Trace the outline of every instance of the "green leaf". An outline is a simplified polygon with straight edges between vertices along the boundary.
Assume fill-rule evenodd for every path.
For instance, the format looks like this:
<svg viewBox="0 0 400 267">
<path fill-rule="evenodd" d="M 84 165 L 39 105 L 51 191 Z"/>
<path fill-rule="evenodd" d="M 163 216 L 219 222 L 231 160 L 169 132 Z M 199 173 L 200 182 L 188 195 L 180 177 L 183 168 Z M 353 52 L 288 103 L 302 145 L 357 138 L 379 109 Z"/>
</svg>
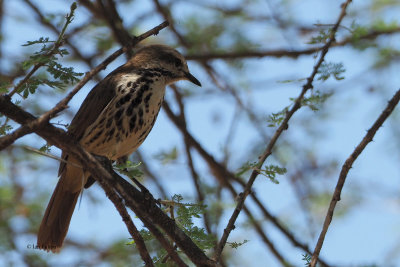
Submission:
<svg viewBox="0 0 400 267">
<path fill-rule="evenodd" d="M 272 113 L 269 117 L 267 121 L 268 121 L 268 127 L 278 127 L 282 123 L 286 116 L 287 111 L 288 113 L 289 107 L 288 105 L 287 107 L 286 107 L 280 111 L 276 113 Z"/>
<path fill-rule="evenodd" d="M 143 173 L 139 168 L 139 167 L 141 164 L 141 162 L 134 163 L 130 161 L 126 161 L 125 163 L 119 164 L 115 164 L 114 167 L 117 171 L 126 175 L 131 178 L 133 177 L 137 179 L 139 179 L 143 177 Z"/>
<path fill-rule="evenodd" d="M 249 170 L 257 170 L 259 174 L 263 175 L 270 179 L 273 183 L 278 184 L 280 182 L 275 179 L 277 175 L 282 175 L 286 173 L 287 172 L 286 168 L 284 168 L 274 165 L 269 165 L 263 168 L 259 169 L 257 166 L 258 163 L 255 162 L 251 163 L 247 162 L 236 172 L 236 176 L 239 177 Z"/>
<path fill-rule="evenodd" d="M 51 150 L 51 146 L 53 145 L 47 144 L 43 145 L 43 146 L 39 148 L 39 151 L 46 153 L 49 153 Z"/>
<path fill-rule="evenodd" d="M 0 127 L 0 135 L 4 135 L 9 134 L 7 133 L 13 129 L 13 127 L 12 126 L 7 124 L 8 123 L 2 123 Z"/>
<path fill-rule="evenodd" d="M 29 46 L 37 44 L 44 44 L 51 43 L 55 43 L 55 41 L 49 41 L 49 37 L 41 37 L 37 40 L 33 41 L 27 41 L 27 43 L 21 45 L 24 46 Z"/>
<path fill-rule="evenodd" d="M 329 77 L 333 76 L 335 80 L 340 80 L 344 79 L 344 77 L 340 75 L 342 74 L 346 71 L 345 70 L 342 63 L 336 63 L 328 62 L 330 63 L 324 62 L 323 62 L 317 72 L 319 74 L 317 79 L 319 80 L 326 81 Z"/>
<path fill-rule="evenodd" d="M 169 151 L 163 151 L 159 153 L 154 156 L 157 160 L 162 161 L 160 162 L 164 165 L 173 162 L 177 160 L 179 155 L 176 147 L 174 147 Z"/>
<path fill-rule="evenodd" d="M 257 163 L 255 162 L 249 163 L 251 162 L 247 162 L 242 166 L 241 166 L 235 174 L 236 177 L 240 177 L 241 176 L 250 170 L 253 170 L 257 165 Z"/>
<path fill-rule="evenodd" d="M 306 262 L 305 263 L 304 265 L 306 266 L 310 266 L 312 257 L 310 256 L 312 255 L 306 254 L 301 255 L 303 256 L 302 260 Z"/>
<path fill-rule="evenodd" d="M 227 242 L 231 248 L 236 249 L 241 246 L 247 243 L 248 241 L 249 243 L 249 240 L 245 240 L 247 239 L 243 240 L 242 242 Z"/>
<path fill-rule="evenodd" d="M 333 93 L 331 92 L 325 93 L 321 93 L 321 92 L 317 90 L 313 91 L 312 89 L 311 94 L 309 97 L 305 97 L 302 101 L 302 106 L 306 106 L 310 108 L 311 110 L 315 111 L 319 110 L 321 106 L 329 97 L 333 95 Z"/>
<path fill-rule="evenodd" d="M 277 175 L 282 175 L 286 173 L 287 172 L 286 168 L 284 168 L 274 165 L 270 165 L 268 166 L 267 166 L 263 169 L 260 170 L 260 174 L 264 175 L 265 176 L 271 180 L 269 181 L 271 181 L 276 184 L 279 184 L 279 181 L 275 179 Z"/>
<path fill-rule="evenodd" d="M 318 32 L 320 33 L 316 36 L 311 38 L 311 40 L 307 43 L 310 44 L 317 44 L 326 43 L 329 38 L 330 38 L 331 34 L 331 29 L 325 30 L 326 29 L 322 29 Z"/>
</svg>

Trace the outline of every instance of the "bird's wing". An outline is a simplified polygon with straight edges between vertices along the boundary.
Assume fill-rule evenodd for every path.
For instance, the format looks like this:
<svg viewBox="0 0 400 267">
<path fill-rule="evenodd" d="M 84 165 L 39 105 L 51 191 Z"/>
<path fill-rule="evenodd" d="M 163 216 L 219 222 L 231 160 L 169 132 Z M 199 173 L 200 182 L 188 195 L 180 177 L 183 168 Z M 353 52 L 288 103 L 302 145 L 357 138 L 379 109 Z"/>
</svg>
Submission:
<svg viewBox="0 0 400 267">
<path fill-rule="evenodd" d="M 71 123 L 67 131 L 78 140 L 81 139 L 85 131 L 97 118 L 108 104 L 115 96 L 115 80 L 113 75 L 114 71 L 97 84 L 89 93 L 81 105 L 81 106 L 71 122 Z M 65 161 L 60 163 L 59 172 L 59 176 L 63 171 L 66 165 Z M 64 160 L 68 160 L 68 155 L 63 151 L 62 156 Z"/>
<path fill-rule="evenodd" d="M 78 140 L 81 140 L 86 130 L 98 117 L 101 113 L 112 100 L 116 94 L 115 87 L 117 86 L 117 82 L 121 75 L 126 73 L 130 73 L 135 71 L 135 66 L 130 66 L 129 62 L 119 67 L 110 73 L 91 90 L 83 102 L 80 108 L 74 117 L 67 131 Z M 60 176 L 65 167 L 65 162 L 61 162 L 59 169 L 59 174 Z M 67 160 L 68 155 L 63 152 L 61 157 L 65 160 Z"/>
<path fill-rule="evenodd" d="M 96 120 L 103 110 L 108 104 L 115 96 L 115 84 L 114 80 L 112 76 L 108 76 L 100 82 L 92 89 L 83 102 L 81 106 L 71 122 L 71 123 L 67 131 L 72 135 L 78 140 L 82 138 L 84 133 L 89 126 Z"/>
</svg>

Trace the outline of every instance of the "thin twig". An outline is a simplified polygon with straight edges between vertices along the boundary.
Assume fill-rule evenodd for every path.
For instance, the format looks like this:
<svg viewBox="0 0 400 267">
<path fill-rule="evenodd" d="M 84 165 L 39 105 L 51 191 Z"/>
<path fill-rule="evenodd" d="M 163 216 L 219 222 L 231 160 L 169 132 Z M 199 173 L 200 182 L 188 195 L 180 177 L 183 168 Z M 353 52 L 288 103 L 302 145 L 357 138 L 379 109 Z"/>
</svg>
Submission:
<svg viewBox="0 0 400 267">
<path fill-rule="evenodd" d="M 64 40 L 67 45 L 72 49 L 74 54 L 85 62 L 91 68 L 93 68 L 92 64 L 93 58 L 94 57 L 84 57 L 77 47 L 70 42 L 68 36 L 74 36 L 77 32 L 83 28 L 76 28 L 72 30 L 70 28 L 69 33 L 67 37 L 67 34 L 64 35 Z M 24 0 L 24 1 L 32 10 L 37 15 L 38 19 L 42 25 L 48 28 L 56 34 L 59 35 L 60 33 L 56 26 L 55 26 L 46 18 L 38 7 L 30 1 L 28 0 Z M 84 25 L 85 28 L 88 25 Z"/>
<path fill-rule="evenodd" d="M 73 3 L 70 8 L 70 12 L 66 17 L 66 21 L 57 39 L 57 40 L 51 50 L 47 52 L 44 56 L 49 58 L 53 55 L 57 53 L 58 53 L 58 49 L 62 46 L 64 42 L 63 40 L 65 32 L 67 27 L 71 22 L 73 18 L 75 9 L 76 9 L 76 3 Z M 22 85 L 24 85 L 39 68 L 46 65 L 46 62 L 40 62 L 35 64 L 31 70 L 14 88 L 8 95 L 11 97 L 12 96 L 16 93 L 18 92 Z"/>
<path fill-rule="evenodd" d="M 362 140 L 358 145 L 353 152 L 347 159 L 343 165 L 329 206 L 324 222 L 323 227 L 317 242 L 312 258 L 311 262 L 310 267 L 314 267 L 315 266 L 327 232 L 333 217 L 333 213 L 336 205 L 339 200 L 340 200 L 341 192 L 348 174 L 354 162 L 362 152 L 365 148 L 372 140 L 378 130 L 389 116 L 392 112 L 398 103 L 400 99 L 400 88 L 388 103 L 386 107 L 368 131 Z"/>
<path fill-rule="evenodd" d="M 69 162 L 64 159 L 51 154 L 49 154 L 39 150 L 26 145 L 23 145 L 22 148 L 28 151 L 33 152 L 46 157 L 57 160 L 57 161 L 66 163 L 70 164 L 75 167 L 80 168 L 82 168 L 82 166 L 78 164 L 71 162 Z"/>
</svg>

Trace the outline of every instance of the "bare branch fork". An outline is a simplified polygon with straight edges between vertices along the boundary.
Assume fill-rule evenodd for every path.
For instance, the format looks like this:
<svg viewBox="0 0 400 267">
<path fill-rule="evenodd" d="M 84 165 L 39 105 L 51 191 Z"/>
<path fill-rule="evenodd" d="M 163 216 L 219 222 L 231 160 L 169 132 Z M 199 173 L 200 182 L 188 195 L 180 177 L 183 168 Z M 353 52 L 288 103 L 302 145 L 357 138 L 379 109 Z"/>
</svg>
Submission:
<svg viewBox="0 0 400 267">
<path fill-rule="evenodd" d="M 287 113 L 283 121 L 272 137 L 264 153 L 260 157 L 255 169 L 261 169 L 261 168 L 265 161 L 271 154 L 274 146 L 281 135 L 288 127 L 288 122 L 296 111 L 301 108 L 301 103 L 306 92 L 313 87 L 312 83 L 330 47 L 335 40 L 335 35 L 340 24 L 346 13 L 346 8 L 351 2 L 351 0 L 347 0 L 342 6 L 341 12 L 337 21 L 332 28 L 329 39 L 322 49 L 319 59 L 314 67 L 312 72 L 302 90 L 300 94 L 296 99 L 293 106 Z M 239 194 L 239 195 L 236 207 L 231 216 L 217 247 L 215 254 L 215 258 L 218 262 L 221 256 L 224 247 L 231 232 L 235 227 L 235 223 L 244 205 L 244 202 L 251 191 L 252 186 L 259 173 L 258 171 L 254 170 L 251 174 L 243 192 Z"/>
</svg>

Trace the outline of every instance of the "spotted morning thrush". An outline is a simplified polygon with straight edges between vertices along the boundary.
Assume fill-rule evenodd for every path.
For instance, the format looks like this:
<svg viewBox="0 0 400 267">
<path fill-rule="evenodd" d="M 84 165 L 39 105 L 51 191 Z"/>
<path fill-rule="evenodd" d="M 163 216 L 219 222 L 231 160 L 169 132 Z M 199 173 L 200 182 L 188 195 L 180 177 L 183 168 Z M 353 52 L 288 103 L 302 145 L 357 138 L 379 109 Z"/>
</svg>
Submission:
<svg viewBox="0 0 400 267">
<path fill-rule="evenodd" d="M 101 81 L 91 90 L 73 119 L 67 131 L 78 140 L 86 150 L 94 154 L 104 156 L 111 160 L 115 160 L 133 153 L 143 142 L 152 128 L 159 112 L 164 97 L 166 85 L 182 80 L 187 80 L 201 87 L 200 82 L 189 72 L 185 58 L 177 51 L 167 46 L 161 45 L 150 45 L 138 50 L 129 61 L 112 72 Z M 63 152 L 62 157 L 65 161 L 60 163 L 59 172 L 60 178 L 49 202 L 40 226 L 37 242 L 38 247 L 47 251 L 58 252 L 62 245 L 68 230 L 71 218 L 78 198 L 83 189 L 88 187 L 94 182 L 89 173 L 85 172 L 76 158 Z"/>
</svg>

